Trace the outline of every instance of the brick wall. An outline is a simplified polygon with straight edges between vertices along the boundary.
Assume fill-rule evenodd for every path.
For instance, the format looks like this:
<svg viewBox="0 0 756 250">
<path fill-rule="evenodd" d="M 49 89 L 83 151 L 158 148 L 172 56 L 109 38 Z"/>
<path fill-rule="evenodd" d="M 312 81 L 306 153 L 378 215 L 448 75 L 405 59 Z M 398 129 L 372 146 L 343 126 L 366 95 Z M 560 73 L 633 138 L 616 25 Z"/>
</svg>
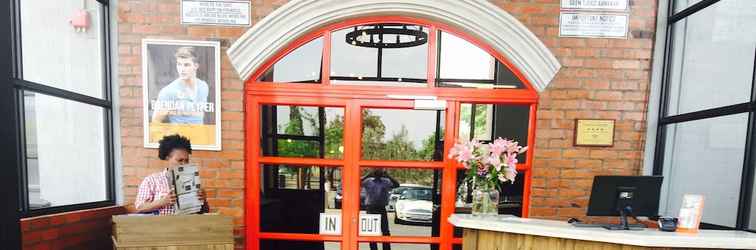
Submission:
<svg viewBox="0 0 756 250">
<path fill-rule="evenodd" d="M 228 60 L 225 50 L 246 30 L 245 28 L 201 26 L 185 26 L 180 24 L 180 0 L 119 0 L 118 4 L 119 66 L 119 80 L 121 124 L 125 200 L 133 203 L 139 183 L 144 177 L 165 167 L 166 163 L 158 159 L 156 149 L 143 149 L 141 54 L 141 40 L 145 38 L 193 40 L 221 40 L 221 47 L 222 151 L 194 151 L 191 160 L 202 165 L 201 174 L 207 193 L 211 211 L 235 217 L 236 247 L 243 248 L 244 178 L 243 84 Z M 282 4 L 264 3 L 253 1 L 253 23 Z"/>
<path fill-rule="evenodd" d="M 494 2 L 526 25 L 555 55 L 563 67 L 547 89 L 539 95 L 540 99 L 532 187 L 530 216 L 535 217 L 561 219 L 572 217 L 584 217 L 594 175 L 636 175 L 641 174 L 647 104 L 653 39 L 655 28 L 656 0 L 630 0 L 630 27 L 628 39 L 559 38 L 559 0 L 503 0 Z M 573 147 L 575 118 L 592 118 L 615 119 L 616 134 L 614 147 Z"/>
<path fill-rule="evenodd" d="M 631 0 L 630 27 L 629 39 L 602 39 L 558 38 L 559 0 L 498 0 L 493 2 L 517 18 L 542 40 L 564 66 L 545 92 L 540 94 L 531 208 L 531 216 L 549 218 L 582 217 L 585 213 L 592 177 L 598 174 L 639 174 L 642 160 L 646 106 L 650 74 L 650 62 L 655 21 L 656 0 Z M 235 217 L 237 242 L 237 248 L 243 247 L 244 175 L 243 85 L 225 55 L 227 47 L 246 30 L 241 28 L 181 25 L 179 21 L 179 0 L 120 0 L 118 4 L 119 64 L 119 85 L 125 192 L 127 201 L 133 201 L 138 186 L 143 177 L 164 167 L 165 163 L 157 159 L 157 150 L 143 148 L 141 54 L 141 38 L 204 40 L 222 40 L 222 116 L 223 152 L 195 151 L 191 160 L 202 165 L 202 174 L 212 210 Z M 617 120 L 615 146 L 608 148 L 572 147 L 574 118 L 608 118 Z M 253 0 L 252 4 L 253 24 L 287 1 Z"/>
<path fill-rule="evenodd" d="M 110 238 L 112 230 L 111 219 L 111 215 L 123 214 L 127 211 L 122 207 L 110 207 L 106 208 L 102 208 L 50 215 L 31 218 L 21 220 L 22 238 L 23 249 L 27 250 L 46 249 L 112 249 L 112 242 Z"/>
</svg>

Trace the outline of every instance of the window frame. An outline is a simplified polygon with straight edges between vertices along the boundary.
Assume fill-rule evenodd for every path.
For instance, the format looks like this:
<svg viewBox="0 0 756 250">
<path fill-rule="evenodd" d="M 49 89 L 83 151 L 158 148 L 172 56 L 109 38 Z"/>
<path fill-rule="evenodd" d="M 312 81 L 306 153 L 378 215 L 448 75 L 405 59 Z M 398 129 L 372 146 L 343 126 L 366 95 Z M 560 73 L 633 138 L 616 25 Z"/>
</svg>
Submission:
<svg viewBox="0 0 756 250">
<path fill-rule="evenodd" d="M 22 38 L 20 0 L 9 1 L 11 6 L 11 27 L 9 38 L 12 44 L 12 71 L 9 76 L 9 84 L 13 87 L 12 96 L 14 113 L 16 142 L 15 143 L 16 157 L 17 161 L 14 165 L 17 172 L 14 176 L 17 182 L 18 205 L 17 209 L 20 218 L 24 218 L 87 209 L 111 206 L 116 205 L 115 172 L 114 124 L 112 82 L 112 73 L 110 1 L 106 0 L 96 0 L 101 11 L 99 20 L 93 20 L 93 22 L 99 22 L 101 35 L 101 45 L 100 49 L 102 64 L 102 99 L 36 82 L 23 80 L 22 45 Z M 106 184 L 106 199 L 101 201 L 80 203 L 35 209 L 30 209 L 29 202 L 25 130 L 24 105 L 24 92 L 32 92 L 92 106 L 103 108 L 103 129 L 104 161 Z"/>
<path fill-rule="evenodd" d="M 710 108 L 684 113 L 680 113 L 670 116 L 668 110 L 669 106 L 671 78 L 671 55 L 674 45 L 674 25 L 690 16 L 714 5 L 721 0 L 703 0 L 675 13 L 675 1 L 671 2 L 666 10 L 667 19 L 663 55 L 663 63 L 660 69 L 662 73 L 661 86 L 656 137 L 656 145 L 654 153 L 652 174 L 657 175 L 662 175 L 664 171 L 664 162 L 667 134 L 667 126 L 681 123 L 744 113 L 748 113 L 747 128 L 741 182 L 735 227 L 731 227 L 701 222 L 701 228 L 710 229 L 718 229 L 741 230 L 756 232 L 756 225 L 748 225 L 751 209 L 756 209 L 756 207 L 752 207 L 752 197 L 754 185 L 754 172 L 756 172 L 756 126 L 756 51 L 754 51 L 754 61 L 751 86 L 751 99 L 747 102 Z M 665 11 L 660 7 L 659 11 Z"/>
<path fill-rule="evenodd" d="M 0 120 L 0 156 L 0 161 L 12 167 L 3 167 L 0 173 L 0 189 L 5 191 L 0 193 L 0 199 L 5 203 L 0 208 L 0 240 L 7 249 L 21 249 L 21 235 L 19 203 L 19 172 L 17 166 L 20 161 L 18 130 L 17 124 L 18 120 L 17 111 L 15 105 L 17 100 L 15 95 L 16 91 L 11 80 L 16 71 L 16 65 L 13 60 L 1 60 L 0 65 L 0 72 L 4 75 L 0 80 L 0 112 L 5 118 Z M 16 19 L 14 15 L 14 1 L 0 1 L 0 12 L 9 15 L 0 21 L 0 34 L 12 34 Z M 17 45 L 10 35 L 0 36 L 0 57 L 13 59 L 15 55 L 14 47 Z"/>
</svg>

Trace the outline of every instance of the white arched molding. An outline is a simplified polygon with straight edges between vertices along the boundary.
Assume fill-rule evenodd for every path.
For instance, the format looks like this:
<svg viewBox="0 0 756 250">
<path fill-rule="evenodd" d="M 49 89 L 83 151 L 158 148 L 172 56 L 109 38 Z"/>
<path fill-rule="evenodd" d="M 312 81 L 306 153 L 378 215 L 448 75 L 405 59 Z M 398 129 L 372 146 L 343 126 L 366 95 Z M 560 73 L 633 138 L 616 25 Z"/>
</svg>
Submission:
<svg viewBox="0 0 756 250">
<path fill-rule="evenodd" d="M 293 0 L 277 9 L 260 21 L 239 38 L 227 51 L 229 58 L 239 74 L 241 79 L 246 81 L 255 70 L 291 42 L 300 37 L 326 25 L 336 22 L 365 16 L 388 15 L 416 17 L 440 22 L 465 32 L 486 43 L 503 55 L 526 77 L 536 90 L 543 91 L 554 77 L 561 66 L 547 47 L 518 20 L 496 6 L 484 0 L 306 0 Z"/>
</svg>

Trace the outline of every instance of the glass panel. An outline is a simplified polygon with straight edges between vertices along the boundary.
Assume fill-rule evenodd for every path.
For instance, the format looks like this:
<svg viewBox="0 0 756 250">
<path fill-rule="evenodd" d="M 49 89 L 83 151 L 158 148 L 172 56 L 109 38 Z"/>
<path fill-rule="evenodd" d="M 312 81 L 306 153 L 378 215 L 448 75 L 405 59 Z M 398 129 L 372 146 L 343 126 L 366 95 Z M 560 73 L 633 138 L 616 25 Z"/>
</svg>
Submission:
<svg viewBox="0 0 756 250">
<path fill-rule="evenodd" d="M 756 184 L 753 185 L 753 186 L 751 202 L 750 215 L 750 221 L 748 225 L 749 225 L 750 230 L 752 230 L 756 231 Z M 755 164 L 752 168 L 756 168 Z"/>
<path fill-rule="evenodd" d="M 99 107 L 32 92 L 24 92 L 24 112 L 27 163 L 29 188 L 29 206 L 33 209 L 51 206 L 59 206 L 107 200 L 107 187 L 105 150 L 104 117 L 104 109 Z"/>
<path fill-rule="evenodd" d="M 496 138 L 505 138 L 515 140 L 522 146 L 527 146 L 528 140 L 528 135 L 530 107 L 522 105 L 486 104 L 476 104 L 462 103 L 460 112 L 459 139 L 466 140 L 476 139 L 483 142 L 489 142 Z M 520 154 L 517 161 L 524 164 L 526 159 L 526 154 Z M 472 111 L 474 107 L 474 114 Z"/>
<path fill-rule="evenodd" d="M 22 55 L 23 79 L 103 99 L 103 66 L 104 58 L 103 54 L 102 7 L 96 0 L 67 1 L 25 0 L 20 1 L 21 45 L 24 49 Z M 79 19 L 81 14 L 90 24 L 84 29 L 77 29 L 70 23 Z M 138 55 L 128 59 L 139 59 Z"/>
<path fill-rule="evenodd" d="M 343 158 L 343 150 L 344 108 L 302 106 L 267 105 L 261 105 L 262 150 L 264 156 L 301 157 L 339 159 Z"/>
<path fill-rule="evenodd" d="M 736 221 L 739 198 L 748 117 L 747 113 L 667 125 L 664 168 L 666 199 L 662 195 L 662 203 L 660 207 L 660 214 L 677 217 L 683 194 L 701 194 L 705 196 L 706 202 L 704 208 L 702 222 L 725 226 L 734 227 Z"/>
<path fill-rule="evenodd" d="M 750 101 L 753 75 L 754 55 L 756 48 L 756 32 L 742 32 L 756 26 L 756 1 L 734 0 L 719 2 L 674 24 L 673 29 L 674 35 L 671 55 L 669 100 L 668 115 L 674 115 L 746 102 Z"/>
<path fill-rule="evenodd" d="M 525 172 L 519 172 L 515 178 L 515 182 L 506 184 L 502 186 L 498 207 L 499 214 L 513 215 L 519 217 L 522 215 L 522 204 L 524 191 L 524 182 Z M 470 214 L 472 207 L 472 191 L 473 193 L 472 183 L 465 183 L 466 170 L 457 170 L 457 181 L 456 185 L 457 189 L 457 195 L 455 201 L 455 213 L 462 214 Z M 462 228 L 455 227 L 454 232 L 454 237 L 462 237 Z"/>
<path fill-rule="evenodd" d="M 416 25 L 394 24 L 377 24 L 373 25 L 360 25 L 332 32 L 331 81 L 335 84 L 370 85 L 405 86 L 423 87 L 427 86 L 428 28 Z"/>
<path fill-rule="evenodd" d="M 274 64 L 262 77 L 259 81 L 268 82 L 310 83 L 319 83 L 321 80 L 322 54 L 323 44 L 323 38 L 320 37 L 301 46 L 285 56 Z"/>
<path fill-rule="evenodd" d="M 753 185 L 751 205 L 750 212 L 750 217 L 749 228 L 752 230 L 756 230 L 756 185 Z M 756 166 L 752 166 L 752 167 L 756 167 Z"/>
<path fill-rule="evenodd" d="M 264 165 L 262 169 L 261 180 L 260 225 L 263 232 L 305 233 L 314 234 L 319 234 L 319 219 L 320 213 L 341 214 L 341 200 L 342 182 L 341 167 L 333 167 L 270 165 Z"/>
<path fill-rule="evenodd" d="M 449 33 L 444 32 L 440 32 L 439 39 L 440 54 L 439 71 L 439 79 L 437 79 L 437 86 L 444 87 L 494 88 L 523 88 L 524 86 L 521 80 L 505 65 L 497 60 L 487 52 L 481 49 L 475 45 L 463 39 Z"/>
<path fill-rule="evenodd" d="M 685 9 L 701 1 L 702 0 L 674 0 L 675 13 L 676 13 Z"/>
<path fill-rule="evenodd" d="M 260 249 L 269 250 L 291 250 L 295 249 L 310 250 L 341 250 L 341 242 L 333 242 L 311 241 L 295 241 L 273 240 L 260 240 Z"/>
<path fill-rule="evenodd" d="M 440 214 L 441 171 L 430 169 L 400 169 L 362 168 L 361 173 L 361 213 L 382 214 L 382 224 L 385 219 L 386 223 L 381 225 L 384 235 L 401 236 L 439 236 Z"/>
<path fill-rule="evenodd" d="M 428 161 L 442 161 L 445 111 L 425 110 L 390 109 L 363 109 L 362 114 L 362 159 L 369 160 L 405 160 Z"/>
<path fill-rule="evenodd" d="M 360 250 L 369 250 L 378 249 L 377 246 L 381 246 L 380 250 L 381 249 L 390 249 L 385 246 L 389 246 L 394 250 L 435 250 L 439 249 L 437 244 L 418 244 L 396 243 L 372 243 L 362 242 L 358 245 Z M 376 245 L 376 248 L 371 247 L 371 245 Z"/>
</svg>

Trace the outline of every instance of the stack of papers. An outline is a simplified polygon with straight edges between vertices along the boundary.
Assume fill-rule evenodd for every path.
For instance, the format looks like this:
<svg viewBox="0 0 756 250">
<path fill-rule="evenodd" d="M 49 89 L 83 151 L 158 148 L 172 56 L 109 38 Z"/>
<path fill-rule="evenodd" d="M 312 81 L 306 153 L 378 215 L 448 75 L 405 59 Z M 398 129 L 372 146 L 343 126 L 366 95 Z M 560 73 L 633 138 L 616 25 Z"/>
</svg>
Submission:
<svg viewBox="0 0 756 250">
<path fill-rule="evenodd" d="M 175 215 L 190 214 L 195 214 L 201 211 L 203 203 L 199 198 L 200 179 L 197 165 L 181 165 L 172 170 L 168 171 L 171 177 L 174 190 L 176 190 L 176 207 Z"/>
</svg>

